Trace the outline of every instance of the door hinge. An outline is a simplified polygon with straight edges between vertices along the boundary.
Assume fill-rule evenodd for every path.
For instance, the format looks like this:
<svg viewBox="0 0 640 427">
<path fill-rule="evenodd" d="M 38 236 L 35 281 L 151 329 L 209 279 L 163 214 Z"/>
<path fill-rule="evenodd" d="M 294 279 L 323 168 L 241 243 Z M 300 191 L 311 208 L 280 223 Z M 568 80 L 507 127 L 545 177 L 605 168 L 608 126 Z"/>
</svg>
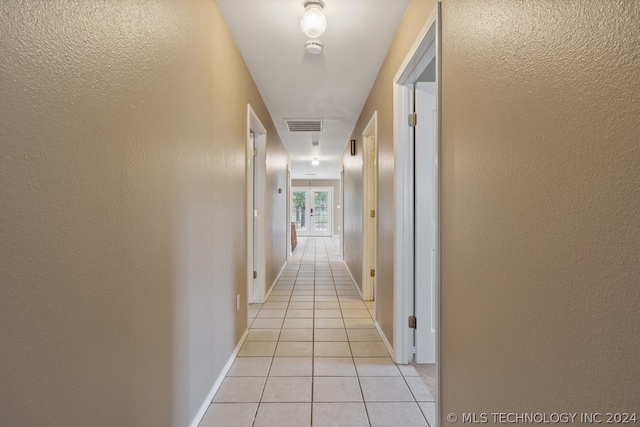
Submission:
<svg viewBox="0 0 640 427">
<path fill-rule="evenodd" d="M 257 271 L 253 271 L 253 278 L 256 279 L 257 279 Z"/>
<path fill-rule="evenodd" d="M 370 272 L 370 277 L 375 277 L 375 269 L 371 269 Z"/>
<path fill-rule="evenodd" d="M 418 328 L 417 327 L 417 320 L 415 316 L 409 316 L 408 321 L 408 327 L 414 329 Z"/>
<path fill-rule="evenodd" d="M 376 212 L 375 210 L 371 210 L 370 213 L 371 218 L 375 218 Z"/>
<path fill-rule="evenodd" d="M 414 112 L 414 113 L 409 114 L 408 119 L 408 125 L 411 127 L 415 127 L 417 124 L 417 113 Z"/>
<path fill-rule="evenodd" d="M 253 150 L 253 155 L 255 158 L 258 154 L 258 151 L 255 147 Z"/>
</svg>

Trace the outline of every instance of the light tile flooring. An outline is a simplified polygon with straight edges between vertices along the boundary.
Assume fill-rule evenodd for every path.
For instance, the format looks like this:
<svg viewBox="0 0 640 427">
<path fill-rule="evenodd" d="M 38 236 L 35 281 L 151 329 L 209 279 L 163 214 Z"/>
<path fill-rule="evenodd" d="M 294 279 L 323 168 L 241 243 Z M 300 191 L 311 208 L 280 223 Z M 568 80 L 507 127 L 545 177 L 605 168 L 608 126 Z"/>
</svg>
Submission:
<svg viewBox="0 0 640 427">
<path fill-rule="evenodd" d="M 333 238 L 299 238 L 297 248 L 265 304 L 250 306 L 250 328 L 248 336 L 199 427 L 359 427 L 434 426 L 435 406 L 433 397 L 413 366 L 394 364 L 373 323 L 373 303 L 362 301 L 339 255 L 338 240 Z"/>
</svg>

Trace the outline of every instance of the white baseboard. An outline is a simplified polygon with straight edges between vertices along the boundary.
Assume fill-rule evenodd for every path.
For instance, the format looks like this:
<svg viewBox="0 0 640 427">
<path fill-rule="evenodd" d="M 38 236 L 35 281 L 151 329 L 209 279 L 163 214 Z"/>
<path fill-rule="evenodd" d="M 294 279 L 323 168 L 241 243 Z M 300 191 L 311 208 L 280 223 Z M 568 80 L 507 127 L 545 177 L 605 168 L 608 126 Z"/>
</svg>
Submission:
<svg viewBox="0 0 640 427">
<path fill-rule="evenodd" d="M 374 318 L 374 324 L 386 347 L 391 357 L 395 360 L 393 347 L 389 342 L 386 336 L 383 332 L 378 322 Z M 346 263 L 343 260 L 343 262 L 348 273 L 354 283 L 355 284 L 356 282 L 353 276 Z M 362 299 L 364 300 L 361 290 L 355 285 L 357 291 Z"/>
<path fill-rule="evenodd" d="M 361 299 L 364 300 L 361 289 L 358 286 L 358 284 L 350 270 L 347 264 L 343 260 L 343 263 L 355 287 L 359 294 Z"/>
<path fill-rule="evenodd" d="M 393 347 L 392 346 L 389 342 L 386 336 L 382 330 L 378 322 L 374 320 L 374 324 L 380 336 L 388 351 L 391 358 L 395 360 Z"/>
<path fill-rule="evenodd" d="M 211 403 L 216 393 L 220 387 L 226 375 L 230 369 L 247 337 L 249 330 L 248 327 L 244 333 L 234 351 L 225 365 L 203 403 L 190 424 L 190 427 L 198 427 Z"/>
<path fill-rule="evenodd" d="M 265 302 L 269 297 L 275 286 L 277 282 L 281 276 L 286 266 L 287 262 L 285 262 L 281 268 L 277 276 L 274 280 L 272 284 L 267 292 L 265 296 Z"/>
</svg>

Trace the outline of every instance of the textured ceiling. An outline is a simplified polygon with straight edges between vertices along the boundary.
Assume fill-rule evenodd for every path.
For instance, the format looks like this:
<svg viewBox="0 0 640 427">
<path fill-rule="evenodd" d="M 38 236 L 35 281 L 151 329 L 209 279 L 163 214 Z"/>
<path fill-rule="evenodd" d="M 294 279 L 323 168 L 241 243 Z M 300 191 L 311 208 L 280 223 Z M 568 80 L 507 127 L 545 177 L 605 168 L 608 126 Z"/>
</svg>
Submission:
<svg viewBox="0 0 640 427">
<path fill-rule="evenodd" d="M 344 150 L 406 8 L 409 0 L 325 0 L 324 12 L 327 19 L 327 30 L 319 39 L 325 43 L 324 52 L 320 55 L 306 54 L 304 45 L 307 38 L 300 29 L 300 17 L 304 11 L 303 0 L 216 0 L 271 115 L 280 136 L 290 155 L 292 166 L 292 178 L 338 179 L 340 175 L 340 156 Z M 284 119 L 323 119 L 323 132 L 289 132 Z M 321 165 L 313 167 L 310 160 L 315 157 L 319 158 Z M 320 141 L 317 148 L 312 147 L 312 140 Z"/>
</svg>

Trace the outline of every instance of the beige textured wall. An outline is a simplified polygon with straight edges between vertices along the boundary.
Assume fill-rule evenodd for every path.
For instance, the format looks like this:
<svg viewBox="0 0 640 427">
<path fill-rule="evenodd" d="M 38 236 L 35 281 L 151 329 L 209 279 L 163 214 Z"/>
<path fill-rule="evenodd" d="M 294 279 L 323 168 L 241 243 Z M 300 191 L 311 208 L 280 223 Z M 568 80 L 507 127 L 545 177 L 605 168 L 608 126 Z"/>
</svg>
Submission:
<svg viewBox="0 0 640 427">
<path fill-rule="evenodd" d="M 396 35 L 351 137 L 357 140 L 357 156 L 352 158 L 347 150 L 343 156 L 345 197 L 345 246 L 345 260 L 360 285 L 362 265 L 362 133 L 375 111 L 378 111 L 378 179 L 377 234 L 378 238 L 376 275 L 377 292 L 376 290 L 377 305 L 376 318 L 389 342 L 393 342 L 393 191 L 394 156 L 393 149 L 393 79 L 406 55 L 422 27 L 435 6 L 435 1 L 413 0 L 409 5 Z"/>
<path fill-rule="evenodd" d="M 0 275 L 0 425 L 15 426 L 185 426 L 191 421 L 246 327 L 246 308 L 235 312 L 236 293 L 246 302 L 246 241 L 245 162 L 246 104 L 250 102 L 269 132 L 272 154 L 268 167 L 268 188 L 283 184 L 285 174 L 282 146 L 256 89 L 213 1 L 87 2 L 12 0 L 0 4 Z M 283 235 L 285 218 L 273 219 L 274 236 Z M 277 260 L 267 261 L 273 270 Z"/>
<path fill-rule="evenodd" d="M 362 141 L 357 141 L 360 145 L 357 149 L 357 155 L 352 157 L 347 149 L 343 157 L 343 195 L 344 199 L 343 206 L 344 211 L 343 216 L 344 261 L 355 281 L 356 286 L 362 291 L 362 251 L 363 239 L 362 235 L 363 231 L 362 219 L 363 199 L 363 181 L 362 176 L 363 162 L 361 154 Z"/>
<path fill-rule="evenodd" d="M 287 222 L 287 169 L 289 161 L 288 153 L 278 137 L 267 112 L 263 111 L 260 116 L 269 124 L 266 163 L 266 209 L 267 213 L 266 246 L 266 292 L 271 288 L 285 264 L 290 244 L 287 240 L 287 231 L 289 226 Z M 282 188 L 282 193 L 278 193 L 278 188 Z"/>
<path fill-rule="evenodd" d="M 640 380 L 640 285 L 640 70 L 640 3 L 622 0 L 606 2 L 591 0 L 565 1 L 449 0 L 443 1 L 442 268 L 442 414 L 469 412 L 599 412 L 616 411 L 639 412 Z M 352 136 L 361 143 L 361 132 L 374 110 L 378 110 L 380 151 L 379 230 L 380 246 L 391 245 L 392 157 L 392 78 L 433 6 L 433 1 L 413 0 Z M 383 259 L 379 265 L 382 313 L 377 314 L 387 336 L 391 331 L 390 315 L 391 261 Z M 345 200 L 348 189 L 356 195 L 361 165 L 345 155 Z M 347 205 L 346 218 L 356 217 L 362 211 L 356 200 Z M 356 219 L 345 223 L 345 234 L 356 233 Z"/>
<path fill-rule="evenodd" d="M 556 1 L 458 0 L 444 2 L 443 9 L 442 307 L 442 412 L 490 411 L 640 411 L 640 211 L 640 3 L 633 1 Z"/>
<path fill-rule="evenodd" d="M 341 204 L 341 185 L 340 180 L 319 180 L 297 179 L 292 181 L 292 187 L 331 187 L 333 190 L 332 208 L 333 222 L 332 224 L 333 228 L 333 235 L 340 235 L 342 224 L 342 205 L 340 209 L 336 207 Z"/>
</svg>

